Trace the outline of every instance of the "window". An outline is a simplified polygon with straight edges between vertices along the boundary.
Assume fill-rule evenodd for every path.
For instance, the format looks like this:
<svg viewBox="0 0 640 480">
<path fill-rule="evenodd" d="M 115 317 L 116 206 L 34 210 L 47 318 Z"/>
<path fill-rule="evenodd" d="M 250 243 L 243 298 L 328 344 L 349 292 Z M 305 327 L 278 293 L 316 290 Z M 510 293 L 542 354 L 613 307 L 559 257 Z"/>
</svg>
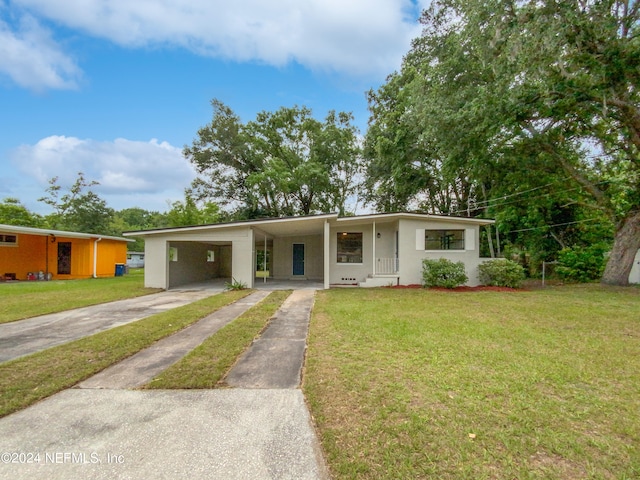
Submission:
<svg viewBox="0 0 640 480">
<path fill-rule="evenodd" d="M 9 246 L 9 245 L 13 246 L 17 245 L 17 237 L 16 235 L 8 234 L 0 234 L 0 245 L 3 246 Z"/>
<path fill-rule="evenodd" d="M 211 250 L 208 250 L 207 253 L 207 262 L 211 263 L 214 262 L 215 262 L 215 251 Z"/>
<path fill-rule="evenodd" d="M 269 271 L 271 263 L 271 251 L 267 249 L 266 251 L 263 249 L 256 249 L 256 267 L 257 271 Z"/>
<path fill-rule="evenodd" d="M 337 232 L 337 263 L 362 263 L 362 256 L 363 234 L 361 233 Z"/>
<path fill-rule="evenodd" d="M 177 262 L 178 260 L 178 249 L 175 247 L 170 247 L 169 250 L 169 260 L 173 262 Z"/>
<path fill-rule="evenodd" d="M 425 250 L 464 250 L 465 246 L 464 243 L 464 230 L 425 230 Z"/>
</svg>

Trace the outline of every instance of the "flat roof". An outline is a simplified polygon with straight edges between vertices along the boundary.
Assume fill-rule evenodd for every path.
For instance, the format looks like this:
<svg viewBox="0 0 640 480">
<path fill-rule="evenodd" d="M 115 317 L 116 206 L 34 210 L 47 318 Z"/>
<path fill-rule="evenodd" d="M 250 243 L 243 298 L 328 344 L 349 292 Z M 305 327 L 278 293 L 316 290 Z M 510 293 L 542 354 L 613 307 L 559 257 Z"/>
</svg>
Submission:
<svg viewBox="0 0 640 480">
<path fill-rule="evenodd" d="M 95 239 L 99 239 L 97 238 L 119 241 L 130 242 L 134 242 L 134 240 L 120 237 L 104 235 L 65 231 L 49 229 L 45 229 L 30 227 L 26 227 L 11 225 L 0 224 L 0 232 L 46 236 L 51 236 L 72 238 Z"/>
<path fill-rule="evenodd" d="M 347 216 L 337 218 L 337 222 L 351 222 L 365 220 L 394 220 L 402 218 L 406 219 L 413 218 L 423 220 L 432 220 L 465 223 L 470 223 L 483 225 L 494 224 L 496 220 L 490 219 L 483 219 L 471 217 L 464 217 L 418 213 L 400 212 L 394 212 L 388 213 L 367 214 L 355 216 Z"/>
<path fill-rule="evenodd" d="M 258 226 L 262 227 L 266 225 L 279 223 L 282 224 L 298 222 L 305 222 L 317 220 L 324 220 L 333 218 L 337 218 L 337 214 L 321 214 L 317 215 L 299 216 L 291 217 L 267 218 L 235 221 L 212 224 L 207 224 L 190 226 L 168 227 L 137 231 L 128 231 L 123 233 L 124 236 L 134 236 L 187 231 L 194 231 L 235 227 L 244 226 Z"/>
<path fill-rule="evenodd" d="M 171 233 L 186 232 L 192 232 L 239 227 L 255 227 L 271 235 L 274 228 L 279 230 L 284 229 L 289 235 L 312 229 L 321 232 L 325 221 L 336 224 L 342 222 L 356 222 L 382 220 L 391 220 L 403 218 L 409 218 L 486 225 L 496 223 L 490 219 L 482 219 L 467 217 L 458 217 L 428 214 L 396 212 L 392 213 L 367 214 L 363 215 L 339 217 L 336 213 L 289 217 L 256 219 L 227 222 L 223 223 L 161 228 L 137 231 L 128 231 L 123 233 L 124 236 L 142 236 Z"/>
</svg>

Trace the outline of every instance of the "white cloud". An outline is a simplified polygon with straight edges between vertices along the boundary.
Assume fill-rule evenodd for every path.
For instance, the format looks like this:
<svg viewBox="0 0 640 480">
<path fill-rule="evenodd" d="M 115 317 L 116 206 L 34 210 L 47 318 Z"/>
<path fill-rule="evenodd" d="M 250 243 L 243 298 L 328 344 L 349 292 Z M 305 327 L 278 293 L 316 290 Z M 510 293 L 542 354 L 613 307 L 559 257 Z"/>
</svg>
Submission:
<svg viewBox="0 0 640 480">
<path fill-rule="evenodd" d="M 4 74 L 13 80 L 17 84 L 23 87 L 38 91 L 51 88 L 60 89 L 71 89 L 76 87 L 76 82 L 81 73 L 76 64 L 51 37 L 50 32 L 39 24 L 33 17 L 26 15 L 20 19 L 18 27 L 15 32 L 9 24 L 0 19 L 0 75 Z"/>
<path fill-rule="evenodd" d="M 43 195 L 50 179 L 58 176 L 58 184 L 64 187 L 69 187 L 75 182 L 78 172 L 83 172 L 87 180 L 96 180 L 100 185 L 91 188 L 113 208 L 120 209 L 137 206 L 150 210 L 164 211 L 167 207 L 167 201 L 183 200 L 185 188 L 189 186 L 195 174 L 188 161 L 183 157 L 180 149 L 165 142 L 158 142 L 155 138 L 148 142 L 119 139 L 108 142 L 62 136 L 51 136 L 42 139 L 34 145 L 23 145 L 14 150 L 11 154 L 12 163 L 25 175 L 32 178 L 41 186 Z"/>
<path fill-rule="evenodd" d="M 184 47 L 197 53 L 239 61 L 257 61 L 279 66 L 295 60 L 309 68 L 355 75 L 385 75 L 399 67 L 402 56 L 409 48 L 410 40 L 419 34 L 420 29 L 415 20 L 417 8 L 412 0 L 272 0 L 268 2 L 260 0 L 136 0 L 16 0 L 12 2 L 28 9 L 35 15 L 41 15 L 72 29 L 77 29 L 128 47 L 169 44 Z M 417 3 L 423 7 L 424 0 Z"/>
</svg>

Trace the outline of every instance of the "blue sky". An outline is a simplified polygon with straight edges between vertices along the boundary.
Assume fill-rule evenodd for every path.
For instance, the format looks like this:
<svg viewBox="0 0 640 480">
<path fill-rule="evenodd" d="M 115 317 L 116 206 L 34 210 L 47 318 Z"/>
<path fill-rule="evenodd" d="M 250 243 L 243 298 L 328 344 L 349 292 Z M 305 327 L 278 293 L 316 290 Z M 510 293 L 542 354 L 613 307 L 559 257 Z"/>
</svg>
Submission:
<svg viewBox="0 0 640 480">
<path fill-rule="evenodd" d="M 137 207 L 165 212 L 169 202 L 181 199 L 195 174 L 181 152 L 195 138 L 198 128 L 211 121 L 211 99 L 217 98 L 233 109 L 245 122 L 254 119 L 257 112 L 295 105 L 311 107 L 315 116 L 322 119 L 329 110 L 351 111 L 362 133 L 366 130 L 368 114 L 365 92 L 379 86 L 388 74 L 399 68 L 402 58 L 421 29 L 416 19 L 424 3 L 408 0 L 241 0 L 232 2 L 216 0 L 0 0 L 0 199 L 16 197 L 31 210 L 44 214 L 51 210 L 36 199 L 44 195 L 48 180 L 57 175 L 60 185 L 71 186 L 79 171 L 101 184 L 93 189 L 114 209 Z"/>
</svg>

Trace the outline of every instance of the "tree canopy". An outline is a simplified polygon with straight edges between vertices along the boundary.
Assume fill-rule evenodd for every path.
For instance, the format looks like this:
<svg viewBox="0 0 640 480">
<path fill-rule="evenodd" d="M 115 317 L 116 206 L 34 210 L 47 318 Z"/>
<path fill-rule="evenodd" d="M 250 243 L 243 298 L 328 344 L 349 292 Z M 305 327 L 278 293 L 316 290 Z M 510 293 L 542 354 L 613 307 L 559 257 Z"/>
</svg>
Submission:
<svg viewBox="0 0 640 480">
<path fill-rule="evenodd" d="M 357 128 L 352 125 L 352 114 L 329 112 L 324 121 L 315 120 L 310 109 L 303 107 L 281 108 L 274 112 L 260 112 L 255 120 L 245 123 L 228 107 L 218 100 L 212 100 L 213 116 L 211 123 L 201 128 L 191 147 L 185 147 L 184 154 L 194 166 L 199 176 L 193 183 L 191 191 L 197 200 L 210 199 L 216 203 L 236 210 L 235 217 L 252 218 L 266 216 L 275 217 L 336 211 L 343 214 L 349 209 L 348 201 L 356 192 L 357 180 L 361 167 Z"/>
<path fill-rule="evenodd" d="M 83 173 L 79 172 L 73 185 L 65 192 L 58 182 L 58 177 L 52 178 L 46 191 L 47 195 L 38 199 L 53 208 L 54 212 L 46 217 L 46 222 L 50 228 L 72 231 L 101 234 L 114 234 L 109 225 L 115 211 L 107 206 L 106 202 L 90 189 L 99 182 L 86 180 Z"/>
<path fill-rule="evenodd" d="M 166 215 L 166 220 L 167 226 L 186 226 L 218 223 L 223 220 L 223 216 L 218 205 L 211 202 L 205 202 L 203 205 L 199 206 L 192 196 L 186 191 L 184 201 L 176 201 L 171 203 L 171 208 Z"/>
<path fill-rule="evenodd" d="M 379 91 L 371 94 L 372 118 L 367 143 L 374 175 L 378 167 L 400 179 L 394 191 L 413 196 L 428 189 L 427 177 L 439 182 L 441 192 L 455 186 L 456 211 L 463 214 L 492 213 L 499 219 L 527 218 L 535 223 L 576 225 L 599 222 L 605 235 L 607 225 L 614 225 L 614 244 L 602 281 L 625 285 L 640 240 L 640 114 L 638 84 L 640 78 L 639 7 L 637 1 L 568 0 L 564 1 L 466 0 L 434 0 L 421 18 L 424 30 L 404 59 L 402 70 L 392 76 Z M 507 208 L 506 198 L 524 192 L 520 199 L 534 199 L 527 205 L 541 214 L 533 216 Z M 401 170 L 418 171 L 430 165 L 421 185 Z M 384 186 L 383 180 L 377 180 L 377 187 Z M 446 212 L 447 204 L 437 206 Z"/>
<path fill-rule="evenodd" d="M 43 223 L 42 217 L 29 211 L 17 198 L 9 197 L 3 200 L 0 204 L 0 224 L 12 225 L 30 227 L 41 227 Z"/>
</svg>

